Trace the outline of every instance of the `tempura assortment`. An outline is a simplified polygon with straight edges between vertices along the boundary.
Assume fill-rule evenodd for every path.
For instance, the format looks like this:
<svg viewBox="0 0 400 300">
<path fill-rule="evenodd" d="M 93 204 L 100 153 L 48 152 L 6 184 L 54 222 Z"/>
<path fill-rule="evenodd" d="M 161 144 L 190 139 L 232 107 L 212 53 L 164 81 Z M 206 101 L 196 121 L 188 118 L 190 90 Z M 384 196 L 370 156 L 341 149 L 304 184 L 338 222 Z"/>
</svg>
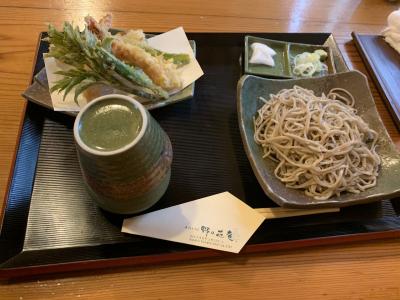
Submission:
<svg viewBox="0 0 400 300">
<path fill-rule="evenodd" d="M 93 17 L 89 16 L 85 18 L 86 27 L 82 33 L 78 27 L 73 27 L 72 23 L 64 22 L 63 31 L 59 31 L 53 26 L 49 25 L 49 34 L 46 40 L 51 44 L 47 57 L 53 57 L 62 62 L 73 67 L 67 71 L 60 71 L 56 73 L 64 77 L 52 87 L 51 91 L 64 92 L 64 97 L 75 88 L 75 102 L 80 94 L 92 86 L 108 86 L 125 92 L 142 96 L 152 99 L 167 99 L 170 93 L 182 89 L 182 81 L 179 68 L 190 62 L 190 55 L 180 53 L 166 53 L 153 48 L 148 43 L 145 35 L 142 30 L 130 30 L 113 34 L 110 30 L 112 23 L 112 16 L 108 14 L 97 22 Z"/>
</svg>

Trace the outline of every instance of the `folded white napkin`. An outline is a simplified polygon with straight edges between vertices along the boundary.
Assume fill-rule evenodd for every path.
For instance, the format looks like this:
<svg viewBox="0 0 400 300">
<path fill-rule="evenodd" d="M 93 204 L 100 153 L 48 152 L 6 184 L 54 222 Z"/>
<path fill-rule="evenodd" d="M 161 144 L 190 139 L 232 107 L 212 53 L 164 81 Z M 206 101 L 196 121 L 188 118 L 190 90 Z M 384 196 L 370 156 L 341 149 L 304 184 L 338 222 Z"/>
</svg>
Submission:
<svg viewBox="0 0 400 300">
<path fill-rule="evenodd" d="M 386 42 L 390 45 L 400 54 L 400 9 L 397 10 L 390 13 L 387 19 L 388 23 L 388 27 L 387 28 L 383 30 L 382 34 L 384 37 Z"/>
</svg>

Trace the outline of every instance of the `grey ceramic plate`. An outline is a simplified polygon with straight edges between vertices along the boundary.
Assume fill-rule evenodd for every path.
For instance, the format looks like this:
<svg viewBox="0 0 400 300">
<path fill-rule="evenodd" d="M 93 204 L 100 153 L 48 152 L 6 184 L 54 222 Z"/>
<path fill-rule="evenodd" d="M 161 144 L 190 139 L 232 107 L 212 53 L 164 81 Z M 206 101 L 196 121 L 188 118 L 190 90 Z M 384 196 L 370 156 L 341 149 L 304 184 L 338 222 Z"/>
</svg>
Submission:
<svg viewBox="0 0 400 300">
<path fill-rule="evenodd" d="M 44 68 L 35 76 L 33 84 L 24 91 L 22 95 L 28 100 L 40 105 L 48 108 L 53 110 L 53 107 L 49 91 L 49 88 L 47 76 L 45 68 Z M 144 98 L 139 96 L 134 97 L 145 106 L 149 110 L 172 104 L 178 102 L 191 98 L 194 94 L 195 84 L 194 82 L 181 91 L 171 96 L 167 99 L 163 100 L 153 100 Z M 195 56 L 196 54 L 196 44 L 194 40 L 188 40 L 191 46 Z M 77 115 L 77 112 L 66 112 L 60 111 L 60 112 L 71 115 Z M 147 35 L 148 37 L 153 35 Z"/>
<path fill-rule="evenodd" d="M 317 78 L 281 80 L 263 78 L 245 74 L 240 80 L 237 87 L 239 125 L 243 142 L 249 161 L 258 180 L 265 193 L 280 206 L 298 208 L 327 207 L 341 207 L 392 198 L 400 196 L 400 155 L 391 140 L 380 118 L 370 91 L 366 77 L 358 71 L 350 71 Z M 369 124 L 371 128 L 377 131 L 380 137 L 378 151 L 382 159 L 382 165 L 376 186 L 358 194 L 344 193 L 339 197 L 334 197 L 323 201 L 314 199 L 305 195 L 303 191 L 289 189 L 275 177 L 273 172 L 277 164 L 269 159 L 262 159 L 262 148 L 254 142 L 254 136 L 253 118 L 263 103 L 259 100 L 260 95 L 265 97 L 272 93 L 274 94 L 283 89 L 292 87 L 298 85 L 312 90 L 318 95 L 326 93 L 331 89 L 337 87 L 345 88 L 352 93 L 355 98 L 355 107 L 362 118 Z"/>
<path fill-rule="evenodd" d="M 329 45 L 316 45 L 288 42 L 268 39 L 252 36 L 246 36 L 244 46 L 245 47 L 244 54 L 244 73 L 249 74 L 273 78 L 294 78 L 297 76 L 293 74 L 293 59 L 295 56 L 304 52 L 313 52 L 318 49 L 322 49 L 328 53 L 328 56 L 325 62 L 328 68 L 326 72 L 315 73 L 312 77 L 317 77 L 329 74 L 335 74 L 336 70 L 332 51 Z M 275 50 L 276 54 L 274 57 L 275 65 L 274 67 L 258 64 L 254 64 L 248 63 L 252 54 L 251 44 L 255 42 L 264 44 Z"/>
</svg>

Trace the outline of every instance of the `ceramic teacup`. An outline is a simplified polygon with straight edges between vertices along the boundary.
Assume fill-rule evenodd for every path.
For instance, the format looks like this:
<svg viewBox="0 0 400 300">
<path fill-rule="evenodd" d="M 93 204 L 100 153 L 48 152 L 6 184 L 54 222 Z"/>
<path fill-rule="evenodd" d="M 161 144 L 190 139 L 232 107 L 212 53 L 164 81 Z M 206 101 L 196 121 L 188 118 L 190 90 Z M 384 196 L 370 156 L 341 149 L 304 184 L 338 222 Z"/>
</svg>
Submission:
<svg viewBox="0 0 400 300">
<path fill-rule="evenodd" d="M 162 196 L 166 190 L 170 179 L 170 167 L 172 160 L 172 148 L 171 143 L 166 133 L 143 106 L 139 102 L 128 96 L 112 94 L 100 97 L 92 101 L 80 110 L 74 124 L 74 137 L 81 169 L 84 181 L 90 194 L 100 207 L 112 213 L 129 214 L 140 212 L 154 205 Z"/>
</svg>

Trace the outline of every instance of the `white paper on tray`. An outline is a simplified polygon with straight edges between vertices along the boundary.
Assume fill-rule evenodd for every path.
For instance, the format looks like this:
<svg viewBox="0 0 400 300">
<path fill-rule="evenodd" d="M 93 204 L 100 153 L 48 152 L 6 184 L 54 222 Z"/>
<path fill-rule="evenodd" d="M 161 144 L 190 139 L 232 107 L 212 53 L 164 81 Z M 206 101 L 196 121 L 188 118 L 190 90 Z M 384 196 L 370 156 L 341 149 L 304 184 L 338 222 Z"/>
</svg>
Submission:
<svg viewBox="0 0 400 300">
<path fill-rule="evenodd" d="M 183 83 L 182 89 L 188 86 L 204 74 L 199 64 L 194 55 L 193 51 L 182 27 L 177 28 L 172 30 L 148 39 L 148 43 L 153 47 L 164 52 L 179 53 L 184 53 L 189 54 L 191 59 L 190 63 L 180 68 L 179 69 Z M 55 92 L 51 93 L 52 103 L 55 111 L 78 111 L 89 101 L 82 93 L 78 98 L 78 106 L 74 101 L 74 89 L 72 89 L 63 101 L 64 93 Z M 57 59 L 44 57 L 46 71 L 50 88 L 54 86 L 55 82 L 63 76 L 55 74 L 56 71 L 67 70 L 71 67 L 56 60 Z M 175 94 L 178 91 L 174 91 Z"/>
<path fill-rule="evenodd" d="M 164 52 L 175 53 L 184 53 L 190 55 L 190 63 L 180 68 L 181 73 L 181 77 L 183 80 L 183 88 L 188 86 L 204 74 L 198 62 L 195 57 L 192 49 L 184 31 L 182 27 L 177 28 L 169 31 L 159 35 L 153 37 L 148 39 L 149 45 L 156 49 Z"/>
<path fill-rule="evenodd" d="M 123 220 L 122 232 L 171 241 L 231 252 L 238 253 L 261 224 L 265 220 L 264 216 L 228 192 L 224 192 L 218 194 L 142 215 Z"/>
<path fill-rule="evenodd" d="M 83 94 L 80 94 L 77 99 L 79 105 L 78 106 L 74 100 L 74 96 L 75 91 L 74 87 L 70 92 L 63 101 L 64 94 L 63 92 L 59 93 L 55 91 L 51 93 L 52 104 L 55 111 L 78 111 L 87 103 L 87 99 L 85 98 Z M 64 77 L 61 75 L 55 74 L 56 72 L 61 70 L 66 71 L 73 67 L 63 63 L 52 57 L 44 57 L 45 67 L 49 85 L 50 88 L 52 88 L 58 80 L 62 79 Z"/>
</svg>

